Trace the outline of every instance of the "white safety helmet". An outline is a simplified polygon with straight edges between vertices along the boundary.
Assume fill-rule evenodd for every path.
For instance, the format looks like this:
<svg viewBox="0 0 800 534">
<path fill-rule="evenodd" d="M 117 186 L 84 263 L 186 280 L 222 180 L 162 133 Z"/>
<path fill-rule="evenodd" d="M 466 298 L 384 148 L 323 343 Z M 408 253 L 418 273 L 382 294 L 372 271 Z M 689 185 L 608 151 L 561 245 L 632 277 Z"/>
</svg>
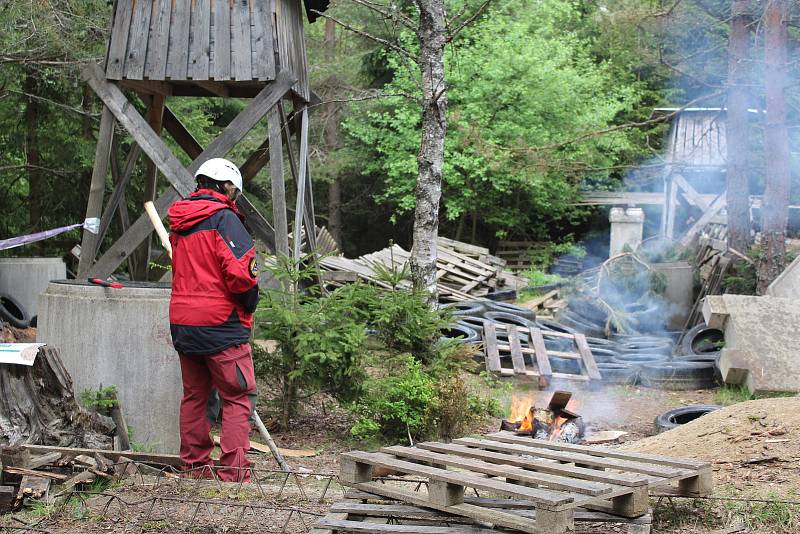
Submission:
<svg viewBox="0 0 800 534">
<path fill-rule="evenodd" d="M 202 175 L 216 181 L 223 182 L 230 181 L 241 192 L 243 189 L 243 182 L 241 173 L 235 164 L 223 158 L 213 158 L 202 163 L 195 173 L 195 179 Z"/>
</svg>

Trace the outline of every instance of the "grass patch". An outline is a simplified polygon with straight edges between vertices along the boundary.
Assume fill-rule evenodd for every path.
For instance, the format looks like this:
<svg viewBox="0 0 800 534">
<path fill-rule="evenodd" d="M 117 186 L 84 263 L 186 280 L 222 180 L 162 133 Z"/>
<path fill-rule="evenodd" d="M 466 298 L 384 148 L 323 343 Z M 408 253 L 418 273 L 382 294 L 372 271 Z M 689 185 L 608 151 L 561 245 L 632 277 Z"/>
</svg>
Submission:
<svg viewBox="0 0 800 534">
<path fill-rule="evenodd" d="M 792 397 L 797 396 L 793 393 L 783 392 L 776 392 L 754 395 L 750 393 L 746 386 L 742 385 L 727 385 L 720 388 L 715 392 L 714 399 L 714 403 L 724 406 L 728 406 L 734 404 L 751 400 L 767 398 L 779 398 Z"/>
</svg>

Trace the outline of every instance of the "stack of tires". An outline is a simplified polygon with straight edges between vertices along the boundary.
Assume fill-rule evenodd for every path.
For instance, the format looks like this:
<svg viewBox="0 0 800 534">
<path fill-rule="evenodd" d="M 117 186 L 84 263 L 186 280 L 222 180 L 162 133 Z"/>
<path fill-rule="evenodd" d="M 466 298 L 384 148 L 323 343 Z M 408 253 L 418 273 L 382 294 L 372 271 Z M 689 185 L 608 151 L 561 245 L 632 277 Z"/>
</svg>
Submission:
<svg viewBox="0 0 800 534">
<path fill-rule="evenodd" d="M 715 370 L 722 338 L 722 332 L 702 326 L 696 327 L 686 333 L 679 345 L 674 342 L 679 336 L 674 333 L 648 334 L 613 334 L 609 339 L 603 336 L 607 314 L 601 307 L 585 299 L 575 299 L 557 321 L 538 319 L 533 311 L 516 305 L 486 300 L 467 301 L 445 305 L 452 311 L 455 322 L 452 328 L 442 334 L 444 338 L 468 342 L 477 342 L 483 339 L 483 326 L 486 321 L 520 327 L 519 338 L 522 347 L 532 347 L 525 329 L 531 327 L 570 334 L 579 333 L 584 334 L 605 383 L 635 385 L 670 390 L 694 390 L 714 387 L 717 380 Z M 580 361 L 564 358 L 550 357 L 553 372 L 580 373 Z M 545 336 L 544 341 L 549 350 L 566 352 L 574 350 L 571 340 Z M 509 335 L 501 330 L 497 338 L 502 342 Z"/>
</svg>

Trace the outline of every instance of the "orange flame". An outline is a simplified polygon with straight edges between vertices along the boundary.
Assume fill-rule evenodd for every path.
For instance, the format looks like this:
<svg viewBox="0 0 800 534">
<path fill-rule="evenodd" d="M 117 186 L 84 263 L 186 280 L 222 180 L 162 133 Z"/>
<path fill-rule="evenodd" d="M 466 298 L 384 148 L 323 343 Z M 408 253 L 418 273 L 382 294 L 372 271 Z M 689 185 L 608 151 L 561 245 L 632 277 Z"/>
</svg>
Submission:
<svg viewBox="0 0 800 534">
<path fill-rule="evenodd" d="M 533 410 L 534 400 L 533 396 L 519 396 L 513 393 L 511 402 L 509 415 L 506 420 L 514 423 L 519 422 L 520 424 L 519 431 L 531 431 L 533 428 Z"/>
</svg>

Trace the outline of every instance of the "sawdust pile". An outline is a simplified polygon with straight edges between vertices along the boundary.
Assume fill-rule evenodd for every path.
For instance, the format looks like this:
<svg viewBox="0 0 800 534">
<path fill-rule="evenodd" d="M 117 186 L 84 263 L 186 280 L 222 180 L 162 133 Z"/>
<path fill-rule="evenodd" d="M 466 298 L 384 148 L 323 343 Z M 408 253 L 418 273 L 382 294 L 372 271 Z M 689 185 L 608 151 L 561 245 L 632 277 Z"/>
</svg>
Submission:
<svg viewBox="0 0 800 534">
<path fill-rule="evenodd" d="M 767 458 L 776 457 L 781 461 L 791 461 L 796 467 L 800 457 L 800 397 L 753 400 L 732 405 L 706 415 L 693 421 L 661 434 L 623 445 L 625 449 L 672 456 L 695 458 L 717 463 L 762 461 Z"/>
<path fill-rule="evenodd" d="M 33 328 L 20 329 L 13 327 L 6 323 L 0 321 L 0 343 L 24 343 L 35 342 L 37 329 Z"/>
</svg>

